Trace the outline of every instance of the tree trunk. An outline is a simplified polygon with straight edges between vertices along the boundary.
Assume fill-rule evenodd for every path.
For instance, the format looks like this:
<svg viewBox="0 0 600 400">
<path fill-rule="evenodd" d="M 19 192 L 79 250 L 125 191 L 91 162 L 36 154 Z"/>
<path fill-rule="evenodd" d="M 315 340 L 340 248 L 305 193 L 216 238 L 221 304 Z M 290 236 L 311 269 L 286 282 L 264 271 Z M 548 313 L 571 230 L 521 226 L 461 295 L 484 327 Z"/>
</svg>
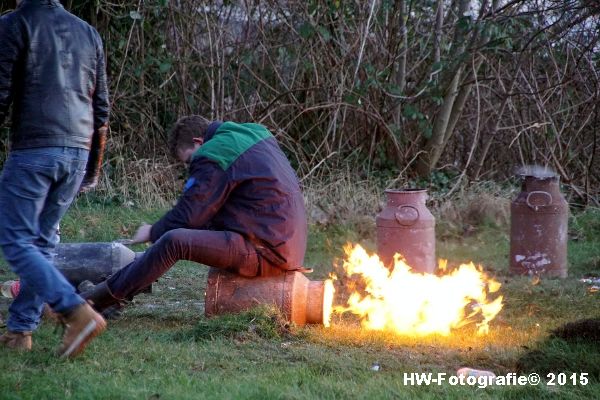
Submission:
<svg viewBox="0 0 600 400">
<path fill-rule="evenodd" d="M 458 85 L 462 76 L 463 68 L 461 65 L 454 75 L 446 91 L 446 95 L 439 111 L 435 118 L 431 137 L 427 140 L 423 149 L 424 151 L 417 160 L 417 172 L 419 176 L 424 177 L 429 175 L 437 163 L 442 153 L 444 147 L 444 143 L 448 140 L 447 130 L 453 111 L 454 105 L 458 95 Z"/>
<path fill-rule="evenodd" d="M 438 0 L 437 4 L 436 19 L 435 35 L 434 46 L 434 64 L 440 65 L 441 57 L 441 43 L 443 23 L 444 15 L 443 0 Z"/>
<path fill-rule="evenodd" d="M 399 54 L 396 72 L 394 76 L 395 82 L 394 82 L 397 87 L 400 94 L 403 94 L 406 88 L 406 76 L 407 60 L 408 46 L 406 22 L 407 22 L 406 8 L 404 0 L 400 0 L 395 4 L 398 8 L 398 16 L 399 38 L 401 45 L 399 49 Z M 397 126 L 401 125 L 402 118 L 401 113 L 401 101 L 398 101 L 393 114 L 394 122 Z"/>
</svg>

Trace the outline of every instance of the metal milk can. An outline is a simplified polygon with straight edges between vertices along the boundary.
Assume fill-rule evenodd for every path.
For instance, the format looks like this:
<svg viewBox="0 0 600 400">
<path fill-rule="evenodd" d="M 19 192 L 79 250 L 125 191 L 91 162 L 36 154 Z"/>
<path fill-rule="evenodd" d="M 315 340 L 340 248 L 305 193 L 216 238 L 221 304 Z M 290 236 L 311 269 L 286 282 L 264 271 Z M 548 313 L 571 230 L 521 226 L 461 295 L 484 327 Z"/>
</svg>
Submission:
<svg viewBox="0 0 600 400">
<path fill-rule="evenodd" d="M 427 191 L 423 189 L 409 189 L 405 190 L 386 190 L 387 205 L 376 217 L 378 254 L 381 260 L 387 265 L 391 265 L 395 253 L 399 253 L 406 259 L 407 263 L 414 270 L 420 272 L 431 273 L 435 271 L 437 265 L 435 251 L 435 218 L 426 207 Z"/>
<path fill-rule="evenodd" d="M 143 253 L 137 253 L 117 242 L 93 242 L 89 243 L 61 243 L 56 246 L 53 262 L 55 266 L 73 286 L 78 287 L 82 282 L 87 281 L 96 284 L 107 279 L 111 275 L 131 263 Z M 3 293 L 6 297 L 14 298 L 18 295 L 20 288 L 20 281 L 8 281 L 13 282 L 10 287 L 5 289 Z M 145 293 L 151 292 L 151 285 L 144 290 Z"/>
<path fill-rule="evenodd" d="M 567 276 L 567 243 L 568 221 L 568 204 L 560 192 L 559 185 L 559 177 L 554 174 L 544 174 L 539 176 L 529 175 L 523 175 L 521 191 L 511 204 L 510 257 L 510 272 L 515 274 L 534 275 L 542 275 L 563 278 Z"/>
<path fill-rule="evenodd" d="M 95 284 L 104 280 L 109 276 L 126 266 L 135 260 L 138 254 L 120 243 L 116 242 L 93 242 L 91 243 L 62 243 L 57 245 L 55 249 L 54 264 L 70 283 L 76 287 L 83 281 L 88 280 Z"/>
<path fill-rule="evenodd" d="M 226 313 L 233 313 L 247 310 L 259 304 L 268 304 L 275 305 L 285 316 L 290 321 L 300 326 L 307 324 L 322 324 L 328 327 L 330 318 L 334 291 L 333 286 L 323 281 L 311 281 L 300 272 L 294 271 L 289 271 L 277 276 L 247 278 L 234 273 L 216 268 L 209 268 L 205 298 L 205 315 L 209 317 Z"/>
</svg>

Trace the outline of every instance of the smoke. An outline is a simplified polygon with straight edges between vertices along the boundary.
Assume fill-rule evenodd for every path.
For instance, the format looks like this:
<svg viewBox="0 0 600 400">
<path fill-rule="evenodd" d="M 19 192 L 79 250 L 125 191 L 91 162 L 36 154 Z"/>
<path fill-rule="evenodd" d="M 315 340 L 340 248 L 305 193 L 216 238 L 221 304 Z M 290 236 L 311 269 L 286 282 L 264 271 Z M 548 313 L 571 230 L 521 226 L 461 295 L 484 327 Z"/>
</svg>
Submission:
<svg viewBox="0 0 600 400">
<path fill-rule="evenodd" d="M 532 176 L 538 178 L 552 178 L 558 176 L 555 170 L 547 166 L 535 165 L 525 165 L 516 169 L 516 174 L 522 176 Z"/>
</svg>

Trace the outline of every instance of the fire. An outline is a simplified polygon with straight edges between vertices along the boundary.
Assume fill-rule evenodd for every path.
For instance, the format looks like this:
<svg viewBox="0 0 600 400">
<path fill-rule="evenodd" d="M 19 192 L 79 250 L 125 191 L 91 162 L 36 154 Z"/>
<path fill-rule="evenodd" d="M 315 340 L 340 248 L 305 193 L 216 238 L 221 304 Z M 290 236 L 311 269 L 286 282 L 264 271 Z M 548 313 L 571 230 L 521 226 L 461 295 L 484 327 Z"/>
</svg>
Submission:
<svg viewBox="0 0 600 400">
<path fill-rule="evenodd" d="M 324 281 L 323 296 L 323 323 L 325 327 L 330 327 L 331 318 L 333 310 L 333 306 L 332 308 L 335 292 L 332 278 Z"/>
<path fill-rule="evenodd" d="M 413 272 L 398 253 L 394 258 L 394 268 L 390 270 L 384 266 L 377 255 L 370 255 L 359 245 L 353 246 L 349 244 L 344 247 L 347 256 L 342 266 L 347 276 L 358 275 L 365 286 L 364 295 L 354 290 L 347 301 L 347 306 L 335 306 L 333 311 L 339 313 L 350 312 L 358 315 L 364 328 L 374 330 L 391 330 L 399 334 L 412 335 L 426 335 L 435 333 L 448 336 L 451 330 L 473 322 L 477 324 L 479 334 L 486 334 L 489 330 L 489 323 L 503 307 L 501 295 L 492 300 L 489 295 L 498 291 L 501 284 L 488 277 L 472 263 L 463 264 L 448 273 L 445 261 L 440 260 L 440 269 L 446 272 L 441 276 Z"/>
</svg>

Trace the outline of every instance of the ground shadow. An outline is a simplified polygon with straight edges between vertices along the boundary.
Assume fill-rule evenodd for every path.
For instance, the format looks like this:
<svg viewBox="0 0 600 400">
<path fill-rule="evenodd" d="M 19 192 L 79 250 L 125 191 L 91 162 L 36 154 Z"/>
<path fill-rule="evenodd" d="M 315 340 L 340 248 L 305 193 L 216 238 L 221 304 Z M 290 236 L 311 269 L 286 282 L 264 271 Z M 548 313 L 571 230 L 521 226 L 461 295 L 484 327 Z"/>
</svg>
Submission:
<svg viewBox="0 0 600 400">
<path fill-rule="evenodd" d="M 522 373 L 535 372 L 542 375 L 550 373 L 587 373 L 591 382 L 600 382 L 600 334 L 600 318 L 591 318 L 568 323 L 552 331 L 550 336 L 520 357 L 517 363 L 517 372 Z"/>
</svg>

